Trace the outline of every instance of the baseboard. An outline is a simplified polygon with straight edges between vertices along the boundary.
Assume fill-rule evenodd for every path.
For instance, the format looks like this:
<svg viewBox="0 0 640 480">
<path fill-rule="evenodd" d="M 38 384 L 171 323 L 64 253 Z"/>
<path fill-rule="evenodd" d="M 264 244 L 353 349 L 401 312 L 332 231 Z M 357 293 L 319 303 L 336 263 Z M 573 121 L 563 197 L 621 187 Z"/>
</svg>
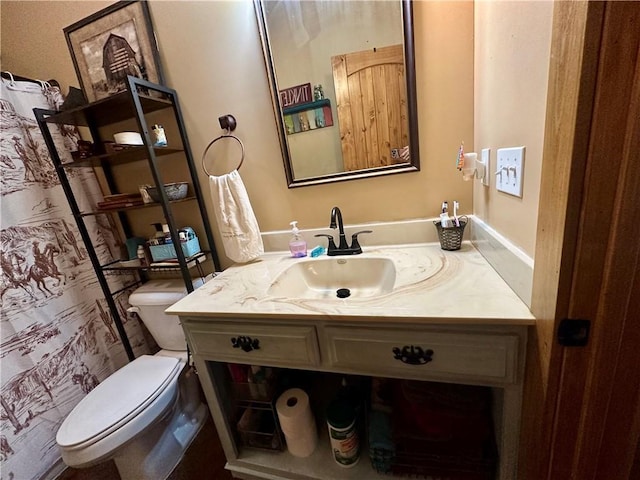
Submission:
<svg viewBox="0 0 640 480">
<path fill-rule="evenodd" d="M 40 477 L 40 480 L 55 480 L 59 478 L 62 474 L 68 467 L 60 458 L 56 463 L 52 465 L 49 469 L 44 475 Z"/>
<path fill-rule="evenodd" d="M 481 220 L 474 216 L 471 220 L 470 238 L 472 243 L 494 269 L 529 308 L 531 307 L 534 260 Z"/>
</svg>

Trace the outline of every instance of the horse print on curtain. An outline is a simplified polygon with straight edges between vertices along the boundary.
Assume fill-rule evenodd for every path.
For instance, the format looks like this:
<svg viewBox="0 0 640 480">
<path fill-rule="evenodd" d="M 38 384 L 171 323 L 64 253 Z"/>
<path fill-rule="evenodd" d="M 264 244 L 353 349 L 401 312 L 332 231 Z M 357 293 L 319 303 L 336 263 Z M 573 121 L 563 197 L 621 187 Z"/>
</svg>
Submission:
<svg viewBox="0 0 640 480">
<path fill-rule="evenodd" d="M 0 102 L 0 150 L 1 196 L 0 243 L 1 276 L 0 355 L 2 364 L 0 392 L 0 456 L 2 479 L 37 479 L 62 467 L 55 442 L 57 429 L 70 410 L 101 381 L 128 361 L 108 309 L 32 111 L 34 107 L 56 110 L 64 101 L 58 88 L 29 82 L 13 82 L 2 79 Z M 101 262 L 105 263 L 116 256 L 119 249 L 116 230 L 109 215 L 98 215 L 87 225 Z M 81 210 L 91 210 L 102 197 L 95 175 L 91 169 L 70 169 L 70 180 Z M 126 321 L 125 327 L 136 356 L 149 351 L 139 321 Z M 79 136 L 75 128 L 63 126 L 53 133 L 60 152 L 75 150 Z M 125 320 L 129 291 L 124 291 L 115 300 Z M 122 277 L 110 278 L 113 291 L 124 285 Z M 69 153 L 63 161 L 71 160 Z"/>
</svg>

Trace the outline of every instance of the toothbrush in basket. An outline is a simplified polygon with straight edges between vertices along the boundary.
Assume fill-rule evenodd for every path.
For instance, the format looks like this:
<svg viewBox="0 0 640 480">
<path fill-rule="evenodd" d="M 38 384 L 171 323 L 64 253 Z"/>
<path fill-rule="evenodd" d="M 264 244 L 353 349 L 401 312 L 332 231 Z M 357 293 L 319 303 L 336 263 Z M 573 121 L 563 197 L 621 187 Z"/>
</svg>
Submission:
<svg viewBox="0 0 640 480">
<path fill-rule="evenodd" d="M 460 227 L 460 224 L 457 212 L 459 208 L 459 202 L 454 200 L 453 204 L 454 206 L 454 214 L 453 212 L 454 219 L 454 223 L 456 227 Z"/>
</svg>

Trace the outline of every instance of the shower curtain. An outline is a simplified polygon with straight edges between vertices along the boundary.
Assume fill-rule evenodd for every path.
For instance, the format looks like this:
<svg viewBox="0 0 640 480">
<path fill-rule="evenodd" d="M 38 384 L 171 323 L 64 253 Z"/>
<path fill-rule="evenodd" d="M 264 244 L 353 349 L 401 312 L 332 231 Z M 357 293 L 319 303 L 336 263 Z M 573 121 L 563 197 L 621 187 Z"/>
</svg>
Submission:
<svg viewBox="0 0 640 480">
<path fill-rule="evenodd" d="M 98 383 L 128 361 L 81 238 L 32 111 L 36 107 L 56 110 L 64 101 L 59 89 L 44 83 L 21 82 L 2 79 L 0 102 L 0 179 L 1 183 L 0 210 L 1 305 L 0 326 L 0 462 L 2 479 L 39 479 L 63 468 L 55 442 L 57 429 L 70 410 Z M 119 251 L 116 229 L 108 215 L 97 215 L 88 226 L 101 262 L 105 263 Z M 80 209 L 89 211 L 102 196 L 93 170 L 80 168 L 69 173 Z M 142 329 L 137 320 L 128 320 L 124 325 L 136 356 L 149 352 Z M 54 132 L 55 142 L 66 151 L 75 150 L 79 135 L 75 128 L 62 126 Z M 125 320 L 129 292 L 125 291 L 115 299 Z M 114 290 L 127 279 L 117 277 L 110 280 Z M 71 160 L 69 153 L 62 162 Z"/>
</svg>

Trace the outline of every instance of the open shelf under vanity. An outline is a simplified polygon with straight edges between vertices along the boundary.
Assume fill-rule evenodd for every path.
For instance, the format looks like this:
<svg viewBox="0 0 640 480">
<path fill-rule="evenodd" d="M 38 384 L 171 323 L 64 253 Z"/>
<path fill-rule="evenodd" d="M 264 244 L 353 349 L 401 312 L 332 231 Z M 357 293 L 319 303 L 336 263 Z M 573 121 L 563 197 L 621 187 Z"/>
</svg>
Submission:
<svg viewBox="0 0 640 480">
<path fill-rule="evenodd" d="M 273 381 L 264 392 L 257 391 L 255 385 L 235 383 L 229 373 L 229 364 L 222 362 L 207 362 L 210 373 L 216 380 L 216 386 L 221 398 L 225 399 L 221 404 L 223 414 L 227 422 L 233 441 L 234 457 L 228 457 L 227 467 L 237 478 L 295 478 L 331 480 L 401 478 L 434 478 L 450 480 L 493 480 L 497 478 L 498 455 L 496 449 L 495 437 L 501 435 L 500 424 L 493 419 L 501 417 L 502 392 L 488 387 L 449 385 L 442 383 L 384 378 L 336 373 L 273 368 Z M 397 461 L 392 470 L 386 473 L 378 473 L 373 466 L 369 453 L 369 420 L 372 408 L 372 394 L 373 382 L 377 389 L 383 383 L 387 391 L 409 385 L 425 388 L 436 387 L 454 392 L 457 396 L 469 393 L 471 398 L 461 401 L 473 406 L 473 395 L 481 393 L 486 406 L 486 419 L 491 425 L 486 447 L 487 457 L 465 461 L 460 451 L 457 458 L 443 455 L 441 446 L 446 444 L 442 435 L 429 445 L 436 447 L 436 451 L 429 452 L 427 447 L 423 453 L 424 439 L 418 440 L 416 448 L 423 454 L 416 464 L 415 454 L 409 458 L 409 453 L 402 454 L 398 446 Z M 245 407 L 262 409 L 267 416 L 273 414 L 277 425 L 276 401 L 280 394 L 288 388 L 301 388 L 308 393 L 318 433 L 317 447 L 310 456 L 303 458 L 297 457 L 288 452 L 285 441 L 279 449 L 272 444 L 263 449 L 247 444 L 247 434 L 238 428 L 238 411 L 243 412 Z M 343 380 L 359 395 L 362 407 L 358 429 L 361 449 L 359 462 L 352 468 L 344 468 L 334 462 L 324 413 L 329 402 L 337 394 Z M 268 438 L 285 439 L 276 426 L 276 431 L 266 431 L 260 434 Z M 392 397 L 403 396 L 397 391 L 393 391 Z M 242 391 L 242 399 L 238 402 L 238 390 Z M 464 436 L 464 432 L 456 431 L 451 433 Z M 269 412 L 269 403 L 274 411 Z"/>
</svg>

